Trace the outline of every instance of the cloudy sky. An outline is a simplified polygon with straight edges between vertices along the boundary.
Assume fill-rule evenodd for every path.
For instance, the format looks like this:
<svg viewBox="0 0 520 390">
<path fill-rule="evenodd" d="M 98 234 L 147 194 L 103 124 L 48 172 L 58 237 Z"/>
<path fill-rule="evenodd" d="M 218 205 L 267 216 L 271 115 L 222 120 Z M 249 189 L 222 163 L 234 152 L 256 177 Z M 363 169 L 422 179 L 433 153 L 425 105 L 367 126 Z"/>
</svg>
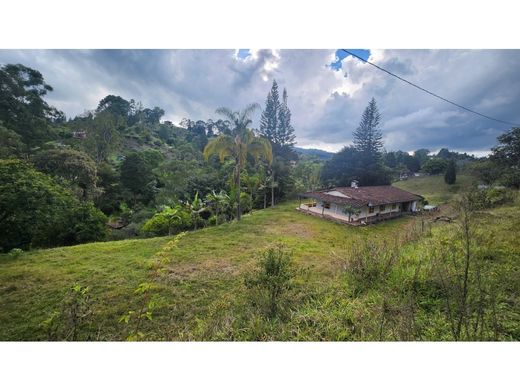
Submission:
<svg viewBox="0 0 520 390">
<path fill-rule="evenodd" d="M 54 89 L 48 96 L 48 101 L 71 117 L 96 107 L 99 100 L 109 94 L 140 100 L 146 107 L 160 106 L 166 111 L 165 118 L 177 123 L 183 118 L 202 119 L 216 118 L 215 109 L 222 106 L 238 109 L 253 101 L 263 105 L 274 78 L 282 88 L 287 87 L 298 146 L 336 151 L 350 143 L 363 111 L 371 97 L 375 97 L 382 115 L 382 127 L 386 149 L 411 151 L 423 147 L 435 151 L 443 147 L 478 154 L 486 153 L 495 143 L 497 135 L 507 130 L 510 126 L 489 120 L 459 109 L 418 90 L 351 56 L 339 55 L 336 50 L 242 50 L 0 50 L 0 64 L 21 63 L 39 70 Z M 510 122 L 520 123 L 520 50 L 360 50 L 356 53 L 384 68 L 446 98 L 484 114 Z M 258 126 L 258 114 L 253 125 Z"/>
</svg>

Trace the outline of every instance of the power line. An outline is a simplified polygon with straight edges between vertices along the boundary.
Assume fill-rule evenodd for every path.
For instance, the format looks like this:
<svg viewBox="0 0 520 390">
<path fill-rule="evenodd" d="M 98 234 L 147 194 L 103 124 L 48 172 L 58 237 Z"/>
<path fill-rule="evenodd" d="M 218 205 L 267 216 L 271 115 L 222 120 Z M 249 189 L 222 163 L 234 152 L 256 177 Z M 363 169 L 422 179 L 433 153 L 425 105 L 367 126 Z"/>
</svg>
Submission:
<svg viewBox="0 0 520 390">
<path fill-rule="evenodd" d="M 485 118 L 494 121 L 509 125 L 516 126 L 520 126 L 519 124 L 514 123 L 494 118 L 471 109 L 456 103 L 440 96 L 401 77 L 363 58 L 356 54 L 345 49 L 341 49 L 341 50 L 354 57 L 368 64 L 373 66 L 378 69 L 410 85 L 437 98 L 455 106 L 462 109 Z"/>
</svg>

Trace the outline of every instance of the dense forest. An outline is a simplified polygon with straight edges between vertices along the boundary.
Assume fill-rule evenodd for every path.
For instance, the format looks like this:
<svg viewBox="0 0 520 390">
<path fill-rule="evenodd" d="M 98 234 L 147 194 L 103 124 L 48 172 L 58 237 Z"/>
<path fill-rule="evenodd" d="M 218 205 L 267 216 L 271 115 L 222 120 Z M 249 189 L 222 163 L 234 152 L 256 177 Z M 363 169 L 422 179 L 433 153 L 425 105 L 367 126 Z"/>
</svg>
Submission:
<svg viewBox="0 0 520 390">
<path fill-rule="evenodd" d="M 165 112 L 161 107 L 144 107 L 140 102 L 113 95 L 104 96 L 96 107 L 73 118 L 67 118 L 59 109 L 48 104 L 46 97 L 53 89 L 38 71 L 19 64 L 8 64 L 0 68 L 0 245 L 1 251 L 76 244 L 86 242 L 173 234 L 233 220 L 256 209 L 269 207 L 303 192 L 325 186 L 345 186 L 355 179 L 362 185 L 386 184 L 418 174 L 444 174 L 451 185 L 456 181 L 456 172 L 462 169 L 471 171 L 483 183 L 520 187 L 519 152 L 520 129 L 513 129 L 500 137 L 491 157 L 480 159 L 443 148 L 436 155 L 424 148 L 411 153 L 384 150 L 380 115 L 375 99 L 370 101 L 354 134 L 354 142 L 331 157 L 326 153 L 307 151 L 295 148 L 295 133 L 292 123 L 287 89 L 283 89 L 281 96 L 275 80 L 262 107 L 255 102 L 238 111 L 226 107 L 216 108 L 215 117 L 207 119 L 185 118 L 178 125 L 163 119 Z M 252 128 L 251 118 L 255 111 L 261 111 L 259 129 Z"/>
</svg>

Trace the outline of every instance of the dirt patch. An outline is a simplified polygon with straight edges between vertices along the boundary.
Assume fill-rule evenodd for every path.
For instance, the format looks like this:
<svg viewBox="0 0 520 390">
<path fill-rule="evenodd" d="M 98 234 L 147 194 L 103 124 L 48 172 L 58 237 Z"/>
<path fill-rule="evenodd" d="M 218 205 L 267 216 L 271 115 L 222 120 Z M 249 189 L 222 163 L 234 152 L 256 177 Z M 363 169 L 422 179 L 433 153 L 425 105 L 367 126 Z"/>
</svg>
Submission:
<svg viewBox="0 0 520 390">
<path fill-rule="evenodd" d="M 310 227 L 305 224 L 288 222 L 281 225 L 272 225 L 266 226 L 265 231 L 270 234 L 281 235 L 289 235 L 299 237 L 306 239 L 314 238 L 314 233 Z"/>
<path fill-rule="evenodd" d="M 168 268 L 168 277 L 175 280 L 192 280 L 204 278 L 204 279 L 211 278 L 217 278 L 225 276 L 236 276 L 240 273 L 237 265 L 231 263 L 230 261 L 222 259 L 213 259 L 209 260 L 205 260 L 200 262 L 183 262 L 171 264 Z"/>
</svg>

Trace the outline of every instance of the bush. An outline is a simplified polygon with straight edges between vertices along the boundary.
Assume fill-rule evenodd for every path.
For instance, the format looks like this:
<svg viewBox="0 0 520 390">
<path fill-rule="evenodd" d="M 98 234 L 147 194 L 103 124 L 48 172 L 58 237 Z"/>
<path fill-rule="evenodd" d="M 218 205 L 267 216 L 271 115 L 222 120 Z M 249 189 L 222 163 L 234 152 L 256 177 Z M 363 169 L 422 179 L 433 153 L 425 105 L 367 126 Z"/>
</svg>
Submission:
<svg viewBox="0 0 520 390">
<path fill-rule="evenodd" d="M 92 318 L 93 320 L 93 299 L 91 295 L 89 287 L 84 287 L 78 284 L 74 284 L 67 292 L 62 301 L 62 305 L 60 309 L 53 312 L 41 325 L 46 332 L 48 341 L 89 341 L 93 339 Z"/>
<path fill-rule="evenodd" d="M 22 253 L 23 255 L 23 250 L 19 248 L 14 248 L 9 252 L 9 256 L 13 258 L 18 258 Z"/>
<path fill-rule="evenodd" d="M 296 273 L 292 260 L 292 255 L 285 250 L 281 245 L 275 248 L 271 248 L 261 254 L 256 270 L 245 279 L 245 286 L 253 292 L 253 302 L 262 309 L 270 318 L 274 318 L 280 311 L 286 299 L 287 293 L 294 287 L 293 279 Z"/>
<path fill-rule="evenodd" d="M 189 212 L 180 206 L 174 207 L 166 207 L 161 211 L 157 213 L 144 224 L 141 231 L 146 235 L 158 236 L 174 234 L 192 228 L 193 224 L 192 218 Z"/>
<path fill-rule="evenodd" d="M 0 160 L 0 167 L 0 231 L 0 247 L 7 251 L 13 248 L 45 247 L 74 244 L 103 239 L 106 235 L 106 217 L 90 203 L 82 203 L 75 198 L 70 191 L 62 187 L 50 177 L 37 171 L 27 163 L 17 160 Z"/>
<path fill-rule="evenodd" d="M 491 208 L 510 203 L 514 202 L 514 191 L 504 188 L 490 188 L 488 189 L 484 189 L 473 191 L 470 195 L 470 199 L 475 209 L 484 209 Z"/>
</svg>

